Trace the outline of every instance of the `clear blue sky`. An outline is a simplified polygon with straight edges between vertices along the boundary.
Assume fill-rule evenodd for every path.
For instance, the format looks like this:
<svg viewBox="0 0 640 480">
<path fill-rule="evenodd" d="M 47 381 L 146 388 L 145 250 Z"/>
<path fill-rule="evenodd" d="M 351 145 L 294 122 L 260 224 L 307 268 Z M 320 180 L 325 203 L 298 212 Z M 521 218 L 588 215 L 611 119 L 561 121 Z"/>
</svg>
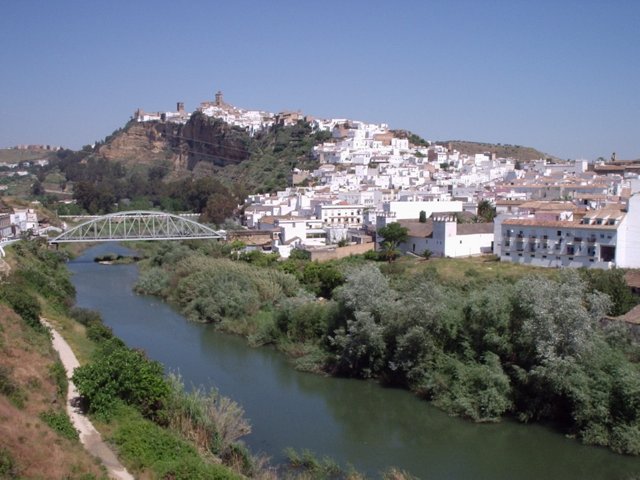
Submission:
<svg viewBox="0 0 640 480">
<path fill-rule="evenodd" d="M 76 148 L 103 138 L 126 122 L 138 106 L 147 111 L 172 110 L 180 100 L 190 111 L 222 89 L 226 100 L 238 106 L 272 111 L 297 110 L 320 117 L 343 117 L 388 124 L 393 128 L 409 129 L 431 140 L 460 139 L 532 146 L 564 158 L 609 157 L 614 150 L 619 158 L 640 158 L 640 1 L 541 0 L 399 1 L 163 1 L 58 1 L 6 0 L 0 8 L 0 148 L 25 143 L 48 143 Z"/>
</svg>

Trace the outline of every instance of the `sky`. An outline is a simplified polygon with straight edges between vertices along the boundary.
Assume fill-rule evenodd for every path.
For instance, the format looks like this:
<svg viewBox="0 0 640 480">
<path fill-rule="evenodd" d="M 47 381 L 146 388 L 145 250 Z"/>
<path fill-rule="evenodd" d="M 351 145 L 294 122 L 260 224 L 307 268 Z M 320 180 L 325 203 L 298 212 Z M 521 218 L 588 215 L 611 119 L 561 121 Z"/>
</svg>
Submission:
<svg viewBox="0 0 640 480">
<path fill-rule="evenodd" d="M 1 0 L 0 13 L 0 148 L 23 144 L 48 144 L 76 148 L 100 140 L 127 122 L 138 107 L 150 112 L 175 110 L 178 100 L 191 112 L 221 89 L 227 102 L 243 108 L 271 111 L 296 110 L 321 118 L 350 118 L 410 130 L 429 140 L 465 140 L 529 146 L 564 159 L 610 157 L 613 151 L 618 159 L 640 159 L 640 1 L 636 0 L 495 0 L 389 1 L 363 0 L 335 1 L 273 0 L 181 1 L 149 0 L 69 1 Z"/>
</svg>

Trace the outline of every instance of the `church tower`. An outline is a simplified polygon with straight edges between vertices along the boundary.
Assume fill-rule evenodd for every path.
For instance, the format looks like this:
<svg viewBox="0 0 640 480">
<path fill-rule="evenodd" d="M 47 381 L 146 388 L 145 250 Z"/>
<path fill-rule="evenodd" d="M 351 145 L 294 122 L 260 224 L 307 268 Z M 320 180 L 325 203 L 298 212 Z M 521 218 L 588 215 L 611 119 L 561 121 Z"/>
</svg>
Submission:
<svg viewBox="0 0 640 480">
<path fill-rule="evenodd" d="M 224 105 L 223 96 L 222 92 L 220 91 L 218 91 L 215 95 L 215 104 L 216 106 L 220 106 Z"/>
</svg>

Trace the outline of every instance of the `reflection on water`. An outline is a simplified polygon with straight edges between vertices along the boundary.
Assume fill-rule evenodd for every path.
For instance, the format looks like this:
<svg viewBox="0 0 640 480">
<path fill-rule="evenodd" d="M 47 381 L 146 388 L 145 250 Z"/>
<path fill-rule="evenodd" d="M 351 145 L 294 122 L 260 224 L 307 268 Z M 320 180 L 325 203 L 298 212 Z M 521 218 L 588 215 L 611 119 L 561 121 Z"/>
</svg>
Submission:
<svg viewBox="0 0 640 480">
<path fill-rule="evenodd" d="M 265 452 L 278 461 L 286 447 L 307 448 L 322 456 L 330 456 L 344 465 L 350 464 L 373 475 L 391 465 L 407 470 L 421 478 L 452 479 L 580 479 L 586 478 L 623 479 L 640 472 L 640 459 L 615 455 L 604 449 L 586 447 L 537 425 L 527 426 L 508 421 L 497 424 L 480 425 L 452 418 L 403 390 L 383 388 L 372 382 L 324 377 L 295 371 L 281 354 L 270 348 L 251 349 L 243 339 L 217 332 L 211 326 L 191 323 L 158 299 L 135 295 L 131 290 L 138 273 L 135 265 L 100 265 L 92 262 L 94 256 L 109 253 L 123 254 L 128 250 L 112 243 L 93 247 L 69 265 L 77 291 L 78 305 L 101 311 L 106 323 L 130 346 L 144 349 L 150 357 L 164 363 L 166 370 L 179 371 L 187 384 L 215 387 L 224 395 L 231 397 L 243 406 L 252 425 L 252 434 L 244 439 L 252 450 Z"/>
</svg>

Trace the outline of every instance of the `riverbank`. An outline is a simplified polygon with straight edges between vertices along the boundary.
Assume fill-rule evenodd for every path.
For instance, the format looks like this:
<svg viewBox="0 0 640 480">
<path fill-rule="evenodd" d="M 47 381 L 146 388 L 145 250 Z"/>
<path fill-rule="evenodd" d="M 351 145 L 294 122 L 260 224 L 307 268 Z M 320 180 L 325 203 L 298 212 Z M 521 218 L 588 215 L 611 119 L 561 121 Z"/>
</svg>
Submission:
<svg viewBox="0 0 640 480">
<path fill-rule="evenodd" d="M 72 380 L 73 372 L 80 365 L 70 346 L 45 318 L 41 318 L 42 324 L 50 331 L 52 339 L 52 345 L 58 354 L 69 380 L 66 401 L 66 411 L 79 435 L 80 441 L 89 453 L 100 460 L 107 470 L 109 477 L 116 480 L 133 480 L 134 478 L 120 462 L 114 452 L 103 440 L 100 433 L 79 407 L 80 396 Z"/>
<path fill-rule="evenodd" d="M 494 262 L 480 263 L 452 261 L 380 264 L 355 257 L 340 262 L 314 263 L 300 259 L 281 262 L 257 252 L 235 256 L 217 244 L 162 245 L 150 250 L 135 290 L 160 296 L 178 307 L 187 317 L 247 336 L 252 345 L 273 345 L 296 358 L 297 367 L 345 377 L 380 380 L 386 384 L 406 388 L 449 413 L 478 422 L 495 422 L 506 416 L 557 425 L 562 432 L 589 444 L 608 446 L 618 453 L 640 454 L 640 406 L 622 414 L 620 404 L 606 399 L 620 395 L 627 398 L 636 387 L 630 379 L 640 375 L 640 347 L 621 326 L 603 327 L 598 320 L 627 299 L 624 295 L 622 272 L 600 271 L 581 275 L 575 271 L 543 271 L 533 277 L 530 270 Z M 612 372 L 612 368 L 630 373 L 622 383 Z"/>
<path fill-rule="evenodd" d="M 616 455 L 606 450 L 585 446 L 536 424 L 523 425 L 507 420 L 493 424 L 476 424 L 451 417 L 402 389 L 382 388 L 374 382 L 306 374 L 294 370 L 288 360 L 273 348 L 249 348 L 245 339 L 219 332 L 214 325 L 190 322 L 165 303 L 153 297 L 132 294 L 132 288 L 138 278 L 138 265 L 124 265 L 105 268 L 92 262 L 93 257 L 104 250 L 96 247 L 85 256 L 69 263 L 80 306 L 101 311 L 107 325 L 132 348 L 144 349 L 149 358 L 162 362 L 167 370 L 180 372 L 186 384 L 201 385 L 206 389 L 214 387 L 243 406 L 253 431 L 245 440 L 252 452 L 263 452 L 272 457 L 274 463 L 288 462 L 283 452 L 288 447 L 311 450 L 320 457 L 329 456 L 344 467 L 351 465 L 371 478 L 381 478 L 381 472 L 394 465 L 421 478 L 526 479 L 550 478 L 577 479 L 625 479 L 640 471 L 640 460 Z"/>
<path fill-rule="evenodd" d="M 7 314 L 1 304 L 0 347 L 4 355 L 0 364 L 0 416 L 12 420 L 0 422 L 3 443 L 0 447 L 0 472 L 10 478 L 104 478 L 103 474 L 83 448 L 78 448 L 80 440 L 109 467 L 110 477 L 121 479 L 133 478 L 127 469 L 138 477 L 187 479 L 196 478 L 237 479 L 241 475 L 227 467 L 210 451 L 201 450 L 184 431 L 165 424 L 175 413 L 176 406 L 195 400 L 185 393 L 181 393 L 182 384 L 164 376 L 161 368 L 138 352 L 126 348 L 94 314 L 84 316 L 82 311 L 70 308 L 75 291 L 65 265 L 66 253 L 49 249 L 44 241 L 18 242 L 10 251 L 11 275 L 1 280 L 0 301 L 16 312 Z M 98 413 L 81 374 L 99 364 L 105 355 L 136 357 L 130 364 L 135 368 L 124 378 L 127 393 L 121 397 L 113 389 L 116 375 L 108 374 L 108 383 L 96 390 L 102 400 L 113 394 L 109 415 Z M 136 373 L 144 372 L 146 381 L 151 381 L 150 371 L 156 371 L 154 381 L 170 396 L 174 410 L 162 403 L 154 403 L 154 408 L 163 410 L 156 423 L 144 416 L 145 412 L 129 404 L 131 396 L 140 395 L 149 399 L 149 393 L 131 385 Z M 50 333 L 39 320 L 44 316 L 55 328 L 52 345 L 59 349 L 69 371 L 74 370 L 73 379 L 78 391 L 68 386 L 67 374 L 62 363 L 49 359 L 57 356 L 51 345 Z M 75 398 L 81 394 L 96 429 L 66 401 L 68 393 Z M 40 443 L 44 440 L 59 445 L 47 451 L 31 443 L 32 438 Z M 70 443 L 76 442 L 73 455 L 65 452 Z M 65 340 L 72 344 L 78 359 L 65 346 Z M 12 334 L 16 327 L 23 330 L 22 335 Z M 115 456 L 114 450 L 126 466 L 126 470 Z M 51 390 L 57 388 L 57 395 L 51 395 Z M 203 408 L 203 418 L 210 418 Z M 98 378 L 91 374 L 91 382 Z M 76 422 L 80 435 L 71 419 Z M 91 320 L 83 323 L 78 319 Z"/>
</svg>

